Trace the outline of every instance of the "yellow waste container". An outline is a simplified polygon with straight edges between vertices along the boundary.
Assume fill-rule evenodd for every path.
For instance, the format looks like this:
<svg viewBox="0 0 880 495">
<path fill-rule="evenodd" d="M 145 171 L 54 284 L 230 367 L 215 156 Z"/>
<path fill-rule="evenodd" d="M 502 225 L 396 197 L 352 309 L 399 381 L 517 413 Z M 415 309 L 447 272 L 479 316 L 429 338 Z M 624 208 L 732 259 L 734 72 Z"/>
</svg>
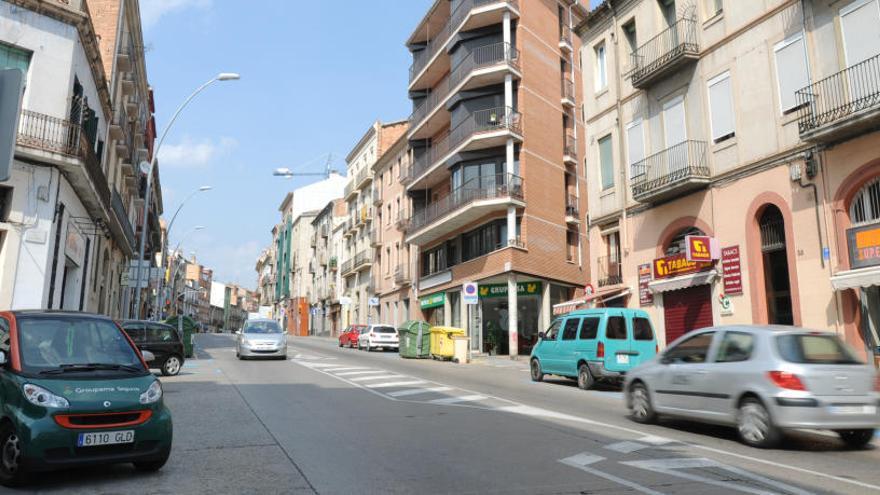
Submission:
<svg viewBox="0 0 880 495">
<path fill-rule="evenodd" d="M 460 328 L 436 326 L 431 328 L 431 355 L 436 359 L 453 359 L 455 351 L 453 337 L 455 335 L 465 335 L 465 330 Z"/>
</svg>

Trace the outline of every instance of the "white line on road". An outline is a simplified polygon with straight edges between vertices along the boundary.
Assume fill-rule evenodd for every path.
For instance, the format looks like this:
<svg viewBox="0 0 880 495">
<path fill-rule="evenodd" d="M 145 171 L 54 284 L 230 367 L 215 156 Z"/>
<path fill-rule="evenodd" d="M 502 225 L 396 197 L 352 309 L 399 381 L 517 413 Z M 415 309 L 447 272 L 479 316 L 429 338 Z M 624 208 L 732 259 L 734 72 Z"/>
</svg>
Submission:
<svg viewBox="0 0 880 495">
<path fill-rule="evenodd" d="M 338 373 L 333 373 L 337 376 L 347 376 L 360 375 L 369 374 L 384 373 L 388 373 L 384 370 L 365 370 L 363 371 L 357 371 Z"/>
<path fill-rule="evenodd" d="M 308 367 L 317 368 L 326 368 L 337 367 L 338 365 L 339 364 L 331 363 L 321 363 L 302 361 L 298 361 L 299 363 L 304 365 Z"/>
<path fill-rule="evenodd" d="M 605 479 L 645 494 L 654 495 L 663 495 L 663 493 L 602 471 L 590 466 L 605 459 L 605 458 L 588 453 L 582 453 L 570 457 L 559 460 L 560 463 L 570 466 L 588 473 Z"/>
<path fill-rule="evenodd" d="M 432 400 L 427 402 L 434 404 L 454 404 L 462 402 L 467 402 L 478 401 L 483 400 L 488 398 L 482 395 L 466 395 L 468 396 L 450 397 Z"/>
<path fill-rule="evenodd" d="M 387 379 L 393 379 L 408 378 L 404 376 L 396 374 L 389 374 L 387 375 L 382 375 L 362 377 L 353 378 L 349 379 L 353 382 L 359 382 L 372 380 Z"/>
<path fill-rule="evenodd" d="M 632 441 L 623 441 L 605 446 L 605 449 L 611 450 L 617 452 L 627 454 L 641 450 L 650 446 L 644 444 Z"/>
<path fill-rule="evenodd" d="M 448 391 L 453 389 L 450 387 L 446 387 L 443 386 L 439 387 L 422 388 L 406 390 L 392 392 L 388 393 L 389 396 L 394 397 L 402 397 L 422 394 L 431 393 L 435 393 Z"/>
<path fill-rule="evenodd" d="M 379 388 L 386 388 L 406 386 L 413 385 L 418 385 L 426 383 L 420 380 L 415 380 L 411 381 L 405 381 L 389 382 L 373 384 L 364 385 L 368 388 L 374 389 Z"/>
<path fill-rule="evenodd" d="M 326 368 L 325 371 L 332 372 L 344 371 L 357 370 L 365 370 L 370 368 L 364 367 L 340 367 L 338 368 Z"/>
<path fill-rule="evenodd" d="M 676 477 L 695 482 L 721 487 L 727 490 L 733 490 L 756 495 L 767 495 L 771 491 L 737 483 L 742 478 L 748 478 L 791 494 L 804 495 L 809 495 L 810 493 L 799 488 L 770 479 L 733 466 L 728 466 L 714 460 L 703 458 L 675 458 L 671 459 L 662 459 L 622 462 L 622 464 Z M 698 468 L 712 468 L 726 470 L 735 474 L 740 477 L 731 477 L 727 480 L 719 480 L 680 471 L 684 469 L 695 469 Z"/>
</svg>

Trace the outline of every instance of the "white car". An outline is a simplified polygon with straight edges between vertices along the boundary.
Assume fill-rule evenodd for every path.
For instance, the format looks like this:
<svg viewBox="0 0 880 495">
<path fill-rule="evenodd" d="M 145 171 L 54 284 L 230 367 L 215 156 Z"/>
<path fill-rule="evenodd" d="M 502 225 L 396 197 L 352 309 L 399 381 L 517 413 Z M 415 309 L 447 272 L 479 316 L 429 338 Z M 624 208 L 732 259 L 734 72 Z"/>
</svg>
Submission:
<svg viewBox="0 0 880 495">
<path fill-rule="evenodd" d="M 376 324 L 374 325 L 369 325 L 366 330 L 359 335 L 358 342 L 358 348 L 369 351 L 380 348 L 398 350 L 399 346 L 399 337 L 396 329 L 392 325 Z"/>
</svg>

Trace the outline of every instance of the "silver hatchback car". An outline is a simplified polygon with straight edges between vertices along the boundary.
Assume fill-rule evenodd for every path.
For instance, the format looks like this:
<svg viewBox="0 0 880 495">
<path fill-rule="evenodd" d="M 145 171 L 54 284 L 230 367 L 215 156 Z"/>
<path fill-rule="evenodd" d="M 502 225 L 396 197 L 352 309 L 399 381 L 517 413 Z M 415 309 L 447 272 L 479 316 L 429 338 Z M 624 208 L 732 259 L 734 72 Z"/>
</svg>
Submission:
<svg viewBox="0 0 880 495">
<path fill-rule="evenodd" d="M 743 442 L 751 446 L 769 448 L 779 443 L 785 429 L 817 429 L 834 430 L 850 447 L 863 447 L 871 441 L 880 422 L 878 411 L 880 384 L 874 368 L 861 362 L 835 334 L 786 326 L 728 326 L 702 329 L 681 337 L 655 359 L 636 368 L 627 375 L 624 391 L 627 405 L 635 421 L 646 423 L 655 421 L 660 414 L 736 427 Z"/>
<path fill-rule="evenodd" d="M 236 341 L 235 348 L 238 359 L 257 358 L 264 358 L 287 359 L 287 335 L 282 330 L 278 322 L 270 319 L 254 319 L 246 321 L 241 331 L 236 332 Z"/>
</svg>

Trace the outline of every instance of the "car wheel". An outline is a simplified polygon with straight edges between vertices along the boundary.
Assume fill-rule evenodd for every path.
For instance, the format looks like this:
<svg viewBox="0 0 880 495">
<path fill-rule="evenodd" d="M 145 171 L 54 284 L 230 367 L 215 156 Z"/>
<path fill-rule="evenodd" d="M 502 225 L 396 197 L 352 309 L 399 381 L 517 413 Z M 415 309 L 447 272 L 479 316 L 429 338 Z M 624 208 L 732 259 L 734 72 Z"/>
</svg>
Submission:
<svg viewBox="0 0 880 495">
<path fill-rule="evenodd" d="M 164 376 L 174 376 L 178 375 L 181 369 L 181 362 L 179 357 L 175 355 L 171 355 L 166 359 L 161 368 L 161 371 Z"/>
<path fill-rule="evenodd" d="M 340 339 L 338 347 L 342 348 L 343 347 L 343 343 Z"/>
<path fill-rule="evenodd" d="M 595 383 L 595 380 L 592 375 L 587 364 L 585 363 L 581 363 L 578 368 L 577 383 L 579 388 L 584 390 L 588 390 L 592 388 Z"/>
<path fill-rule="evenodd" d="M 643 424 L 650 424 L 656 422 L 657 415 L 653 408 L 648 390 L 643 383 L 637 382 L 631 387 L 630 396 L 632 414 L 631 415 L 632 419 L 637 422 Z"/>
<path fill-rule="evenodd" d="M 737 416 L 737 427 L 741 440 L 748 445 L 760 448 L 770 448 L 778 444 L 781 438 L 781 434 L 778 428 L 774 425 L 767 409 L 758 399 L 750 397 L 745 399 L 741 404 Z"/>
<path fill-rule="evenodd" d="M 133 463 L 134 467 L 139 471 L 146 472 L 154 472 L 160 470 L 166 463 L 170 455 L 170 449 L 168 449 L 158 458 L 154 460 L 148 461 L 139 461 Z"/>
<path fill-rule="evenodd" d="M 3 486 L 12 487 L 20 486 L 26 482 L 27 474 L 26 470 L 21 465 L 21 454 L 22 446 L 21 441 L 10 422 L 0 426 L 0 482 Z"/>
<path fill-rule="evenodd" d="M 849 448 L 858 449 L 866 447 L 871 441 L 874 436 L 875 430 L 873 429 L 856 429 L 854 430 L 838 430 L 837 432 L 841 439 Z"/>
<path fill-rule="evenodd" d="M 530 372 L 531 380 L 535 382 L 539 382 L 543 381 L 544 374 L 541 368 L 540 362 L 536 359 L 532 359 L 530 363 Z"/>
</svg>

